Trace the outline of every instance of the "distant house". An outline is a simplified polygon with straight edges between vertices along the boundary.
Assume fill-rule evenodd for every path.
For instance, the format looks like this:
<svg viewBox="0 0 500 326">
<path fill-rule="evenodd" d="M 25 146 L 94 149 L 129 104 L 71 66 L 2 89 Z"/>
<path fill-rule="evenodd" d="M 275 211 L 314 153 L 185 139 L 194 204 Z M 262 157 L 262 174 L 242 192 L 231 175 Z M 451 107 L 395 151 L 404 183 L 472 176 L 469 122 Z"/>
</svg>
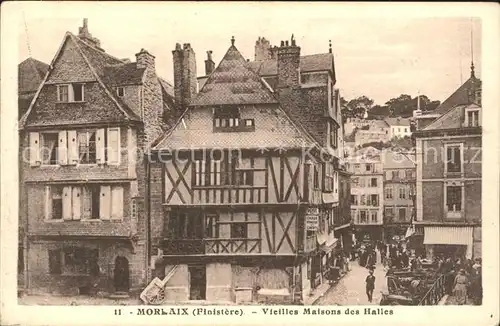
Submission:
<svg viewBox="0 0 500 326">
<path fill-rule="evenodd" d="M 49 65 L 36 59 L 30 57 L 18 64 L 18 109 L 19 119 L 25 113 L 44 78 L 49 68 Z"/>
<path fill-rule="evenodd" d="M 390 138 L 400 138 L 407 137 L 411 136 L 411 125 L 410 120 L 406 118 L 394 117 L 389 117 L 384 120 L 389 126 L 390 128 Z"/>
</svg>

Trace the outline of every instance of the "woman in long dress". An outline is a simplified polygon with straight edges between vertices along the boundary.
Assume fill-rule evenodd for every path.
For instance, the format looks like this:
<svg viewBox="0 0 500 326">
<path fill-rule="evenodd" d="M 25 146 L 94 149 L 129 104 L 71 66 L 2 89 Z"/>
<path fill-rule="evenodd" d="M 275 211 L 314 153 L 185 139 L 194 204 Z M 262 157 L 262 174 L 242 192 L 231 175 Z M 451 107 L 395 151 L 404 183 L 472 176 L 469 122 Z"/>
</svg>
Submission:
<svg viewBox="0 0 500 326">
<path fill-rule="evenodd" d="M 466 303 L 467 293 L 467 287 L 468 279 L 466 275 L 465 274 L 465 270 L 461 269 L 458 274 L 455 278 L 454 285 L 454 295 L 456 299 L 458 305 L 463 305 Z"/>
</svg>

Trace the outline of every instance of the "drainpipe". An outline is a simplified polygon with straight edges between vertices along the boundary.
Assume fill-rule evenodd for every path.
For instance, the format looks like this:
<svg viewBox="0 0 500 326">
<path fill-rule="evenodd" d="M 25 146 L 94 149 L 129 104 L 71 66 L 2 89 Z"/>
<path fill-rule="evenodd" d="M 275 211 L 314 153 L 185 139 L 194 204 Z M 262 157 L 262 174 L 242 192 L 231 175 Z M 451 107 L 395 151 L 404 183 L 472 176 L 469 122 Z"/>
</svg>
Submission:
<svg viewBox="0 0 500 326">
<path fill-rule="evenodd" d="M 146 185 L 145 183 L 146 191 L 146 196 L 145 200 L 147 201 L 147 212 L 146 216 L 147 220 L 147 227 L 146 242 L 147 240 L 146 252 L 147 258 L 146 256 L 145 262 L 146 270 L 150 269 L 150 263 L 149 263 L 151 255 L 151 199 L 151 195 L 150 184 L 151 180 L 150 165 L 150 158 L 151 160 L 150 152 L 146 155 Z M 147 282 L 149 283 L 152 279 L 153 269 L 147 275 Z"/>
</svg>

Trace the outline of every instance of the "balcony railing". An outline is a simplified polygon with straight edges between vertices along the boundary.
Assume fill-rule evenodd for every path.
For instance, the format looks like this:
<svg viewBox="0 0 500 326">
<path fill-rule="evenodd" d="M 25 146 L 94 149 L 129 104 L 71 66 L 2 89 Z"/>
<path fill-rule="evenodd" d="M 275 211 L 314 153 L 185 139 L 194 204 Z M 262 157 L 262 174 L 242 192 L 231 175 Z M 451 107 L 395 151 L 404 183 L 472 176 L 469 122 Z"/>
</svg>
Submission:
<svg viewBox="0 0 500 326">
<path fill-rule="evenodd" d="M 250 253 L 260 253 L 262 249 L 261 248 L 261 239 L 248 239 L 244 238 L 240 239 L 229 238 L 227 239 L 204 239 L 205 246 L 205 250 L 206 254 L 227 254 Z"/>
<path fill-rule="evenodd" d="M 439 277 L 434 283 L 424 296 L 420 301 L 418 305 L 437 305 L 438 303 L 449 290 L 450 284 L 454 284 L 450 281 L 454 276 L 453 272 L 448 274 L 444 274 Z"/>
<path fill-rule="evenodd" d="M 262 250 L 261 243 L 261 239 L 235 239 L 231 238 L 223 239 L 214 239 L 171 239 L 163 240 L 162 247 L 165 255 L 192 255 L 215 254 L 231 254 L 254 253 L 260 253 Z"/>
<path fill-rule="evenodd" d="M 162 245 L 165 254 L 170 255 L 187 255 L 204 254 L 205 250 L 204 246 L 203 239 L 169 239 L 167 240 L 163 240 Z"/>
</svg>

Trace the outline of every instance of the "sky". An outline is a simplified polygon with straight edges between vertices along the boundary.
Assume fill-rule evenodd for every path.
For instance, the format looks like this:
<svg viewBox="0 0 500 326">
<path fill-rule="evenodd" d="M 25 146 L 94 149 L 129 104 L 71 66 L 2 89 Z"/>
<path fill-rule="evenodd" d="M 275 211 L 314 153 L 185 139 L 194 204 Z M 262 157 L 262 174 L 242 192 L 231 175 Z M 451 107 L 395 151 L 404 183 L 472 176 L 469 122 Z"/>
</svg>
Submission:
<svg viewBox="0 0 500 326">
<path fill-rule="evenodd" d="M 348 100 L 358 96 L 365 95 L 373 99 L 376 104 L 383 104 L 390 99 L 404 93 L 415 97 L 418 93 L 427 95 L 430 99 L 443 101 L 463 82 L 470 76 L 470 65 L 473 53 L 477 76 L 481 77 L 481 22 L 480 18 L 460 17 L 430 18 L 426 15 L 417 15 L 408 9 L 405 15 L 390 13 L 383 9 L 373 11 L 373 7 L 339 5 L 334 3 L 292 3 L 215 3 L 138 3 L 128 2 L 119 4 L 95 3 L 89 2 L 61 6 L 56 10 L 47 11 L 35 6 L 26 6 L 19 22 L 19 62 L 30 56 L 49 64 L 60 45 L 66 31 L 77 34 L 84 18 L 88 18 L 89 33 L 101 40 L 101 46 L 108 53 L 120 58 L 135 60 L 135 54 L 144 48 L 156 56 L 157 73 L 169 81 L 173 81 L 172 51 L 177 43 L 190 43 L 196 54 L 198 76 L 204 75 L 204 61 L 208 50 L 213 50 L 213 58 L 217 65 L 229 47 L 231 36 L 235 37 L 235 44 L 245 58 L 253 60 L 255 42 L 259 36 L 270 40 L 272 45 L 279 45 L 281 40 L 289 40 L 293 33 L 303 55 L 328 52 L 328 44 L 331 39 L 338 85 L 342 96 Z"/>
</svg>

